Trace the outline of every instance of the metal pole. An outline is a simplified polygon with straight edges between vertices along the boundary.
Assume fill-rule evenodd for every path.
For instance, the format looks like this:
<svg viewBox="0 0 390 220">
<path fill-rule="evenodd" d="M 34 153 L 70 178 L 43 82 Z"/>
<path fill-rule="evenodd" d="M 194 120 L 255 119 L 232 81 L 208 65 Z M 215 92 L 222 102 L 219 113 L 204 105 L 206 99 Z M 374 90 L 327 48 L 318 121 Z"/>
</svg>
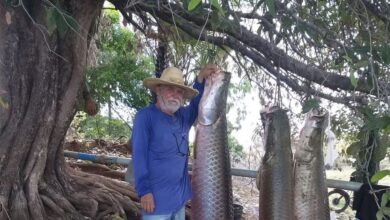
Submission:
<svg viewBox="0 0 390 220">
<path fill-rule="evenodd" d="M 131 162 L 130 158 L 121 157 L 117 157 L 101 155 L 92 154 L 70 151 L 64 151 L 64 156 L 76 159 L 85 160 L 91 161 L 99 163 L 108 163 L 125 165 L 127 166 Z M 362 185 L 362 183 L 356 182 L 337 180 L 327 179 L 326 181 L 328 188 L 335 188 L 354 191 L 358 191 Z M 257 170 L 249 170 L 245 169 L 231 168 L 231 174 L 234 176 L 239 176 L 243 177 L 256 178 L 257 174 Z M 189 170 L 192 171 L 192 164 L 189 164 Z"/>
</svg>

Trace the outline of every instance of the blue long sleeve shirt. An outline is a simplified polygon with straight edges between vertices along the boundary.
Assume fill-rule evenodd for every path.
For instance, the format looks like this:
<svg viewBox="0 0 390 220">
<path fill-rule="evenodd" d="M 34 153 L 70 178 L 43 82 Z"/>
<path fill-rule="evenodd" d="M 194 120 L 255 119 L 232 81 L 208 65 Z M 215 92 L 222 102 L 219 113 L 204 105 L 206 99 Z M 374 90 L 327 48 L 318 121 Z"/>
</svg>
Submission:
<svg viewBox="0 0 390 220">
<path fill-rule="evenodd" d="M 204 88 L 204 83 L 195 82 L 193 87 L 199 91 L 199 95 L 192 99 L 189 105 L 181 108 L 172 116 L 160 111 L 154 103 L 138 111 L 135 117 L 132 134 L 133 160 L 136 191 L 140 197 L 148 193 L 152 193 L 154 198 L 155 208 L 153 213 L 143 213 L 155 215 L 166 214 L 178 211 L 192 197 L 191 182 L 188 174 L 189 130 L 196 119 L 198 114 L 198 107 Z"/>
</svg>

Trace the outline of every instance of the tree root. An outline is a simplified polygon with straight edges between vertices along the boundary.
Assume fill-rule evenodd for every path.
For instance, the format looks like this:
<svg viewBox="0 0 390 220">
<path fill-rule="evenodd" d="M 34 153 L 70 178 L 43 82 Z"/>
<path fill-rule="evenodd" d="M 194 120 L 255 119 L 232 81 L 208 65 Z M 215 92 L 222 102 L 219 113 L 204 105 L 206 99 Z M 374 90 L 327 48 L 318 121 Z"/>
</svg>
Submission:
<svg viewBox="0 0 390 220">
<path fill-rule="evenodd" d="M 80 172 L 77 174 L 88 179 L 94 178 L 98 183 L 104 184 L 107 188 L 110 193 L 119 193 L 122 197 L 126 199 L 130 199 L 135 206 L 130 208 L 125 206 L 125 211 L 129 211 L 138 215 L 133 219 L 138 219 L 141 215 L 140 211 L 141 207 L 139 203 L 139 199 L 133 185 L 131 185 L 125 182 L 112 179 L 110 174 L 107 175 L 107 173 L 110 173 L 111 169 L 105 166 L 101 165 L 93 164 L 89 164 L 85 166 L 83 165 L 79 166 L 79 164 L 69 164 L 76 169 L 81 168 L 81 170 L 86 172 Z M 186 205 L 185 215 L 187 220 L 191 219 L 190 205 Z M 110 210 L 107 209 L 108 214 Z M 93 175 L 95 174 L 101 174 L 99 175 Z M 92 174 L 88 173 L 91 172 Z M 127 201 L 121 201 L 126 202 Z M 120 171 L 115 171 L 118 172 Z"/>
<path fill-rule="evenodd" d="M 62 219 L 66 216 L 71 219 L 83 219 L 87 218 L 96 220 L 103 219 L 110 219 L 114 216 L 124 219 L 141 219 L 140 206 L 137 202 L 138 199 L 133 187 L 126 183 L 100 176 L 81 172 L 71 169 L 66 169 L 68 176 L 66 186 L 62 186 L 63 192 L 59 192 L 45 182 L 41 182 L 39 188 L 40 198 L 45 208 L 48 218 L 53 219 Z"/>
<path fill-rule="evenodd" d="M 125 179 L 125 173 L 123 172 L 117 171 L 110 168 L 106 166 L 101 164 L 91 163 L 71 163 L 69 162 L 70 167 L 89 173 L 91 173 L 100 175 L 115 179 L 124 181 Z"/>
<path fill-rule="evenodd" d="M 77 198 L 76 202 L 86 201 L 86 204 L 77 204 L 77 207 L 81 207 L 90 206 L 91 202 L 88 200 L 93 200 L 97 203 L 96 208 L 97 211 L 94 213 L 90 211 L 87 216 L 91 216 L 95 219 L 101 219 L 109 214 L 116 214 L 125 219 L 133 219 L 140 218 L 140 206 L 136 202 L 138 199 L 134 190 L 129 184 L 101 176 L 81 172 L 74 170 L 68 169 L 68 172 L 73 180 L 72 184 L 74 191 L 72 195 L 73 198 Z"/>
</svg>

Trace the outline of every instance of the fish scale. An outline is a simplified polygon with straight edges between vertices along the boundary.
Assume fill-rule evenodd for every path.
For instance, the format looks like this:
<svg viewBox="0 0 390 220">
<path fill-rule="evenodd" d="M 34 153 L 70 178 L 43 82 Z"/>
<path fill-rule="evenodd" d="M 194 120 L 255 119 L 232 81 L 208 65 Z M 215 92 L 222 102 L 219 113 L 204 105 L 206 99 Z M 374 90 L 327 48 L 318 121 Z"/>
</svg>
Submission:
<svg viewBox="0 0 390 220">
<path fill-rule="evenodd" d="M 259 181 L 259 220 L 293 220 L 293 164 L 290 137 L 290 126 L 286 111 L 277 107 L 272 107 L 262 114 L 262 119 L 264 119 L 265 125 L 265 144 L 264 142 L 265 153 L 261 160 L 261 163 L 258 175 Z"/>
<path fill-rule="evenodd" d="M 295 163 L 294 171 L 295 179 L 295 186 L 294 193 L 295 203 L 294 212 L 295 220 L 305 220 L 309 219 L 324 220 L 329 220 L 330 218 L 327 192 L 326 179 L 323 157 L 323 141 L 325 128 L 327 124 L 327 120 L 328 116 L 327 112 L 315 109 L 308 113 L 304 126 L 301 131 L 299 143 L 294 155 Z"/>
<path fill-rule="evenodd" d="M 214 74 L 206 80 L 205 90 L 199 106 L 198 122 L 196 128 L 195 158 L 193 164 L 193 177 L 192 181 L 193 197 L 191 204 L 192 219 L 197 220 L 233 220 L 233 213 L 232 190 L 230 163 L 230 158 L 228 149 L 227 136 L 226 113 L 225 113 L 228 85 L 230 78 L 230 73 Z"/>
</svg>

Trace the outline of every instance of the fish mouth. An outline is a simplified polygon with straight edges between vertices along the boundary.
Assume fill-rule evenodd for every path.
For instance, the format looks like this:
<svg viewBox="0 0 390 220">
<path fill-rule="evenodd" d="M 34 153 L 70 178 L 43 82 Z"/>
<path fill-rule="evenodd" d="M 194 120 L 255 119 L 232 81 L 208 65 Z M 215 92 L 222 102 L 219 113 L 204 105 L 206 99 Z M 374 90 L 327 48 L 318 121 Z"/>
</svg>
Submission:
<svg viewBox="0 0 390 220">
<path fill-rule="evenodd" d="M 328 126 L 329 120 L 329 114 L 327 110 L 323 108 L 319 107 L 319 108 L 312 109 L 308 114 L 308 120 L 312 121 L 312 127 L 315 128 L 320 128 Z"/>
<path fill-rule="evenodd" d="M 226 100 L 228 92 L 228 87 L 231 76 L 231 74 L 227 72 L 222 72 L 213 74 L 206 79 L 206 83 L 203 95 L 201 100 L 199 106 L 198 122 L 202 125 L 210 125 L 215 123 L 220 117 L 220 115 L 225 113 L 226 105 Z"/>
</svg>

